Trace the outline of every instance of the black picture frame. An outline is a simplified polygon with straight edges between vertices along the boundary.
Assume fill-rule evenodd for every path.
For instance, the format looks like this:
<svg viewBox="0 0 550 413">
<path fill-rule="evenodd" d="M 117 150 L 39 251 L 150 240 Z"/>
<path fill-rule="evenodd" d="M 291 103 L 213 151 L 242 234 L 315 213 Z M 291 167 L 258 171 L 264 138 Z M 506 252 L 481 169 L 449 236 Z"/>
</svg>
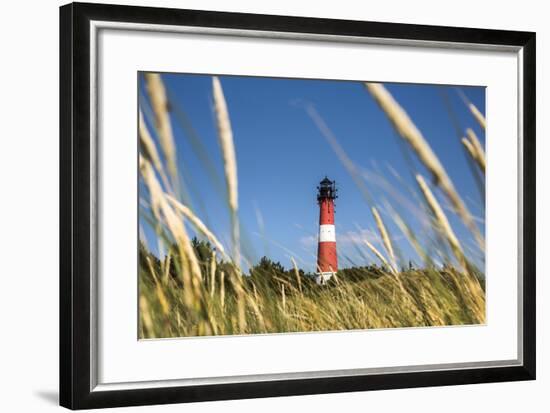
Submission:
<svg viewBox="0 0 550 413">
<path fill-rule="evenodd" d="M 535 161 L 536 143 L 535 122 L 536 82 L 535 77 L 536 33 L 525 32 L 370 22 L 204 11 L 94 4 L 74 3 L 60 7 L 60 405 L 75 409 L 236 399 L 435 386 L 535 379 L 536 363 L 535 287 L 536 259 L 536 210 Z M 523 200 L 523 266 L 522 271 L 523 313 L 523 366 L 498 367 L 350 376 L 178 387 L 162 387 L 134 390 L 91 391 L 91 355 L 90 240 L 92 220 L 90 214 L 91 187 L 90 172 L 90 24 L 92 20 L 193 26 L 349 36 L 515 46 L 522 49 L 523 57 L 523 127 Z"/>
</svg>

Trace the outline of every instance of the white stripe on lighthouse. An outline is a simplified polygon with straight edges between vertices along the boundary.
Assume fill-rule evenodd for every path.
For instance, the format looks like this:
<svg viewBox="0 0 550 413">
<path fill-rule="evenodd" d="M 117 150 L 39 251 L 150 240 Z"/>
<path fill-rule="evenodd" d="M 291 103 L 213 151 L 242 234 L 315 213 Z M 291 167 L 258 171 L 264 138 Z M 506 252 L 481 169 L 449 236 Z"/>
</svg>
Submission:
<svg viewBox="0 0 550 413">
<path fill-rule="evenodd" d="M 335 233 L 335 226 L 331 224 L 327 225 L 326 224 L 324 225 L 320 225 L 319 234 L 319 242 L 336 242 Z"/>
</svg>

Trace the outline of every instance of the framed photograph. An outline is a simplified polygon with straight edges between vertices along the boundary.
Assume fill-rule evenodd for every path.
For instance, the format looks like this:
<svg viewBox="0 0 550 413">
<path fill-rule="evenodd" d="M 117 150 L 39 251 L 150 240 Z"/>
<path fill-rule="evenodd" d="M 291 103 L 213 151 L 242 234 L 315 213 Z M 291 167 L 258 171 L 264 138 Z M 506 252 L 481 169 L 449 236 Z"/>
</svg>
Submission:
<svg viewBox="0 0 550 413">
<path fill-rule="evenodd" d="M 60 220 L 60 405 L 76 409 L 478 383 L 535 379 L 535 33 L 95 4 L 73 3 L 60 8 Z"/>
</svg>

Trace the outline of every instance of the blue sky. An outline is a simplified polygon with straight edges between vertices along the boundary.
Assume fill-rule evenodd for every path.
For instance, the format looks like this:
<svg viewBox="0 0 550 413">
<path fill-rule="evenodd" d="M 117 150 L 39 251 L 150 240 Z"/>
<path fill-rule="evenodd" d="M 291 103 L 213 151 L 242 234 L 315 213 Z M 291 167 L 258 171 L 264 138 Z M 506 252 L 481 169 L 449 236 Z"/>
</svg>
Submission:
<svg viewBox="0 0 550 413">
<path fill-rule="evenodd" d="M 366 236 L 376 245 L 378 241 L 369 204 L 317 126 L 304 109 L 310 104 L 322 118 L 346 153 L 366 177 L 384 176 L 392 190 L 409 200 L 410 205 L 394 198 L 371 180 L 364 181 L 374 202 L 380 211 L 405 260 L 420 261 L 387 212 L 386 201 L 410 224 L 420 238 L 427 234 L 412 212 L 411 205 L 419 206 L 414 197 L 415 185 L 412 172 L 417 170 L 429 180 L 429 175 L 395 132 L 385 115 L 373 100 L 360 82 L 220 76 L 230 115 L 237 157 L 239 186 L 239 215 L 242 227 L 243 252 L 255 263 L 264 254 L 289 268 L 291 254 L 305 271 L 314 271 L 318 224 L 318 207 L 316 203 L 316 186 L 325 175 L 336 180 L 340 196 L 336 204 L 336 227 L 340 268 L 377 262 L 375 258 L 358 252 L 353 241 Z M 185 200 L 228 247 L 230 218 L 226 205 L 223 167 L 212 107 L 212 77 L 207 75 L 162 74 L 172 105 L 172 124 L 178 149 L 178 164 L 187 192 Z M 457 135 L 457 129 L 473 128 L 484 145 L 484 134 L 468 111 L 455 86 L 400 84 L 385 84 L 388 89 L 413 120 L 439 158 L 472 213 L 480 218 L 484 216 L 481 193 Z M 462 93 L 485 113 L 485 89 L 481 87 L 460 87 Z M 449 212 L 451 223 L 464 246 L 474 245 L 470 235 L 458 219 Z M 158 255 L 154 232 L 144 220 L 139 219 L 148 244 Z M 140 79 L 141 104 L 149 124 L 146 92 Z M 209 159 L 200 158 L 197 141 Z M 482 258 L 472 255 L 471 259 L 482 267 Z M 445 199 L 438 194 L 438 198 L 445 205 Z"/>
</svg>

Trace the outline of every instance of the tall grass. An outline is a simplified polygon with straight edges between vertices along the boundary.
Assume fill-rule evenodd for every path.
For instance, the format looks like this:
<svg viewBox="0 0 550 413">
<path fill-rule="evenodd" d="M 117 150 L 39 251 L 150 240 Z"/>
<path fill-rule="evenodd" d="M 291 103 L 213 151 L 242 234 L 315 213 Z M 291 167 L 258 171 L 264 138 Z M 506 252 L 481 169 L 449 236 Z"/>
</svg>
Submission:
<svg viewBox="0 0 550 413">
<path fill-rule="evenodd" d="M 386 114 L 389 119 L 398 133 L 409 145 L 424 165 L 432 174 L 435 180 L 465 223 L 473 233 L 480 245 L 484 245 L 484 240 L 462 198 L 459 194 L 441 162 L 407 113 L 399 104 L 382 84 L 376 83 L 365 83 L 367 89 Z"/>
<path fill-rule="evenodd" d="M 412 194 L 421 205 L 417 214 L 424 225 L 449 247 L 453 255 L 438 266 L 431 246 L 422 244 L 421 239 L 388 200 L 374 200 L 368 188 L 371 183 L 345 153 L 334 135 L 314 108 L 307 106 L 306 111 L 334 150 L 368 202 L 385 254 L 366 238 L 357 240 L 356 248 L 366 257 L 373 253 L 379 264 L 341 270 L 324 286 L 315 283 L 311 274 L 304 274 L 292 257 L 292 268 L 287 270 L 273 265 L 256 265 L 245 275 L 241 265 L 248 260 L 241 251 L 237 164 L 229 109 L 220 79 L 212 77 L 213 112 L 226 185 L 224 199 L 231 225 L 231 250 L 225 249 L 223 240 L 191 206 L 183 202 L 179 193 L 179 174 L 170 103 L 160 74 L 145 74 L 145 83 L 154 118 L 146 120 L 140 110 L 139 117 L 140 155 L 140 200 L 142 217 L 150 223 L 166 252 L 164 257 L 155 257 L 144 244 L 140 244 L 139 287 L 139 337 L 144 338 L 318 331 L 332 330 L 477 324 L 485 322 L 485 296 L 483 275 L 471 264 L 451 225 L 444 208 L 420 173 L 415 173 L 417 188 L 404 187 L 403 191 Z M 408 147 L 434 177 L 435 187 L 451 205 L 450 213 L 457 214 L 478 241 L 478 248 L 483 251 L 485 242 L 470 213 L 439 159 L 407 113 L 382 84 L 366 83 L 366 88 Z M 393 222 L 423 260 L 424 268 L 406 268 L 399 257 L 388 222 Z M 485 157 L 482 147 L 474 133 L 467 132 L 466 149 L 484 172 Z M 203 242 L 191 239 L 191 233 L 200 235 Z M 154 135 L 162 150 L 157 150 Z M 444 255 L 442 246 L 437 259 Z M 476 120 L 480 117 L 470 108 Z M 382 184 L 384 179 L 373 179 Z M 146 124 L 152 125 L 152 134 Z"/>
<path fill-rule="evenodd" d="M 238 265 L 240 265 L 240 234 L 238 216 L 238 188 L 237 165 L 230 120 L 227 106 L 220 81 L 217 77 L 213 77 L 213 96 L 219 142 L 223 158 L 225 176 L 226 180 L 228 205 L 231 213 L 233 253 L 233 258 Z"/>
<path fill-rule="evenodd" d="M 486 165 L 485 152 L 476 134 L 472 129 L 468 128 L 466 132 L 467 137 L 462 137 L 462 142 L 466 149 L 468 153 L 481 169 L 485 173 Z"/>
<path fill-rule="evenodd" d="M 402 288 L 393 276 L 374 274 L 365 269 L 360 276 L 362 280 L 339 279 L 330 281 L 328 285 L 319 286 L 307 279 L 302 279 L 300 284 L 290 279 L 279 282 L 276 288 L 266 284 L 245 278 L 244 294 L 240 298 L 230 290 L 226 295 L 223 272 L 210 273 L 208 279 L 215 279 L 208 296 L 208 309 L 216 334 L 230 335 L 235 334 L 277 333 L 379 328 L 460 325 L 479 324 L 485 321 L 483 291 L 475 279 L 472 283 L 478 290 L 468 291 L 464 283 L 473 276 L 463 274 L 452 268 L 441 270 L 412 270 L 401 273 L 400 279 Z M 142 267 L 140 274 L 141 301 L 147 305 L 141 308 L 139 334 L 143 338 L 180 337 L 203 335 L 206 330 L 202 325 L 207 322 L 187 307 L 179 292 L 181 288 L 177 282 L 171 279 L 166 284 L 160 284 L 165 297 L 159 294 L 159 286 L 149 271 Z M 245 300 L 245 322 L 238 322 L 238 299 Z M 164 310 L 163 301 L 169 302 L 169 313 Z"/>
</svg>

